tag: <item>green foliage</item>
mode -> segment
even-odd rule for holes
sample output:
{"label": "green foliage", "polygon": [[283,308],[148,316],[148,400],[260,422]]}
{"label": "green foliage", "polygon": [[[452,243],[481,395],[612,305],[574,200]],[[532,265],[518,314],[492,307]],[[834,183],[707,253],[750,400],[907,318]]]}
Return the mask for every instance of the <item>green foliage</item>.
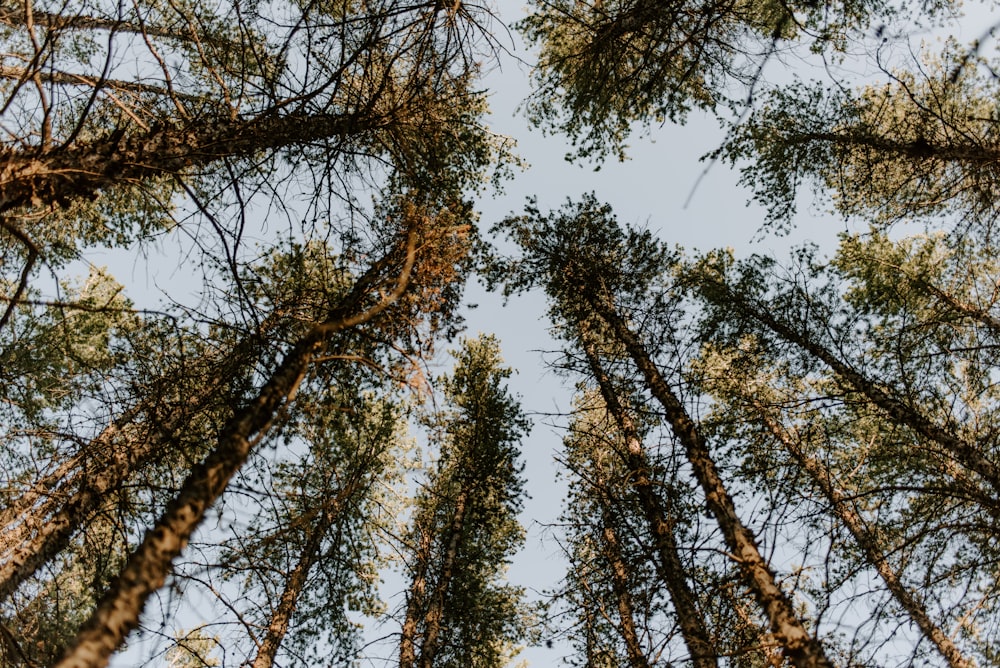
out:
{"label": "green foliage", "polygon": [[[846,0],[842,2],[773,2],[602,0],[582,2],[559,0],[555,2],[532,2],[532,13],[517,25],[525,38],[539,49],[539,63],[534,73],[535,90],[526,103],[527,116],[536,125],[565,133],[577,148],[572,157],[600,161],[610,154],[624,160],[627,140],[636,125],[648,128],[665,122],[682,123],[690,111],[742,106],[752,96],[768,57],[786,48],[786,42],[810,45],[816,51],[845,48],[849,39],[879,20],[886,21],[898,11],[910,11],[880,0]],[[950,9],[952,2],[923,3],[918,12],[932,16]]]}
{"label": "green foliage", "polygon": [[798,83],[768,92],[762,107],[736,128],[730,141],[718,152],[726,161],[741,165],[742,181],[754,189],[755,199],[768,208],[768,224],[787,229],[792,223],[803,184],[827,194],[839,213],[883,225],[914,218],[932,222],[945,217],[965,225],[990,226],[996,218],[996,154],[997,82],[987,65],[954,42],[948,42],[940,55],[925,54],[918,71],[886,71],[884,85],[869,85],[852,91],[842,85],[834,87]]}
{"label": "green foliage", "polygon": [[403,624],[414,623],[418,658],[435,666],[493,668],[505,665],[529,635],[530,612],[522,601],[522,589],[502,582],[511,556],[524,543],[524,530],[516,518],[523,504],[524,487],[518,445],[531,426],[515,398],[508,393],[504,382],[511,372],[503,367],[496,339],[485,336],[465,341],[455,353],[456,365],[451,375],[440,380],[445,400],[443,410],[428,417],[433,441],[439,448],[438,460],[418,496],[408,537],[408,569],[412,582],[423,584],[411,587]]}

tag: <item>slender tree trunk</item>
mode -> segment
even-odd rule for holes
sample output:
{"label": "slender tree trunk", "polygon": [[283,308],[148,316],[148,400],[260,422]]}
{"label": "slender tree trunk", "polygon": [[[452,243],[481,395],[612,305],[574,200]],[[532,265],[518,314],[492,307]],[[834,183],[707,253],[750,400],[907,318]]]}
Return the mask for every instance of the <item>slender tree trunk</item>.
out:
{"label": "slender tree trunk", "polygon": [[433,668],[439,640],[448,592],[457,559],[459,546],[464,532],[465,516],[470,495],[470,491],[464,484],[457,497],[446,549],[442,556],[441,573],[436,583],[432,597],[424,618],[424,632],[417,664],[419,668]]}
{"label": "slender tree trunk", "polygon": [[674,522],[666,510],[649,476],[650,464],[634,423],[622,404],[607,374],[601,364],[593,344],[584,335],[583,346],[591,371],[598,383],[604,402],[625,438],[627,450],[626,461],[650,532],[656,541],[657,571],[667,588],[675,608],[682,635],[695,668],[714,668],[718,665],[716,652],[703,617],[696,604],[696,599],[688,583],[686,570],[680,557],[680,552],[673,530]]}
{"label": "slender tree trunk", "polygon": [[603,498],[601,503],[604,523],[601,533],[603,553],[611,568],[612,580],[619,616],[619,631],[626,646],[630,667],[635,668],[650,668],[650,663],[642,649],[636,628],[634,613],[629,585],[629,569],[622,557],[620,544],[612,522],[610,510],[607,506],[608,498]]}
{"label": "slender tree trunk", "polygon": [[[826,364],[837,376],[854,390],[862,394],[895,421],[910,428],[918,434],[944,447],[948,453],[969,469],[979,474],[996,493],[1000,495],[1000,467],[985,457],[979,447],[967,442],[952,432],[940,426],[921,413],[914,407],[899,400],[888,391],[849,366],[830,351],[775,317],[767,309],[757,308],[735,295],[724,285],[719,287],[724,291],[728,303],[737,307],[744,313],[769,328],[785,340],[801,348]],[[997,499],[992,499],[994,508],[997,508]]]}
{"label": "slender tree trunk", "polygon": [[308,542],[303,549],[295,566],[287,578],[278,605],[270,619],[265,637],[258,649],[251,668],[271,668],[275,657],[288,630],[291,618],[295,611],[310,570],[315,562],[316,554],[322,541],[323,536],[329,528],[331,522],[323,512],[324,518],[319,525],[313,527]]}
{"label": "slender tree trunk", "polygon": [[251,668],[271,668],[275,657],[287,633],[291,619],[305,586],[309,573],[316,562],[325,536],[340,518],[340,514],[347,503],[362,486],[366,472],[363,465],[359,463],[360,468],[354,470],[344,486],[335,493],[332,497],[328,496],[315,516],[307,541],[300,554],[295,566],[286,581],[278,605],[270,619],[267,632],[258,649]]}
{"label": "slender tree trunk", "polygon": [[756,409],[764,425],[806,472],[824,495],[833,511],[852,535],[867,560],[877,571],[892,595],[951,668],[972,668],[971,664],[949,637],[936,625],[915,593],[906,587],[880,547],[878,537],[868,530],[864,518],[854,510],[842,491],[835,487],[831,473],[819,460],[806,454],[796,441],[785,430],[763,407],[758,405]]}
{"label": "slender tree trunk", "polygon": [[[138,468],[175,450],[176,432],[188,423],[191,408],[199,408],[229,380],[223,372],[207,378],[187,401],[185,407],[159,406],[160,398],[155,392],[149,400],[140,402],[108,426],[79,453],[41,480],[0,515],[7,529],[2,538],[4,559],[0,565],[0,600],[5,600],[28,578],[65,548],[74,534],[86,526],[86,522],[107,500],[109,494],[120,487]],[[77,472],[65,480],[72,467]],[[247,346],[237,346],[234,351],[246,350]],[[10,527],[11,521],[20,521],[16,527]],[[136,422],[144,414],[144,421]]]}
{"label": "slender tree trunk", "polygon": [[812,636],[798,617],[791,601],[776,583],[774,575],[760,552],[753,532],[741,523],[732,500],[698,429],[636,336],[630,329],[609,299],[590,295],[592,304],[597,314],[608,323],[617,339],[622,343],[644,378],[648,388],[661,405],[675,435],[685,448],[693,472],[706,497],[706,505],[715,517],[725,540],[745,580],[767,617],[773,634],[792,664],[799,668],[827,668],[833,666],[817,639]]}
{"label": "slender tree trunk", "polygon": [[386,268],[386,258],[377,262],[359,279],[341,307],[337,308],[326,322],[317,325],[293,347],[253,400],[240,409],[221,431],[216,448],[190,474],[153,528],[148,532],[94,612],[56,664],[56,668],[103,668],[131,630],[137,626],[139,617],[148,597],[163,585],[175,558],[180,554],[209,507],[222,495],[230,479],[242,466],[254,445],[264,436],[282,408],[290,403],[315,354],[321,350],[328,336],[371,320],[405,293],[416,256],[417,230],[410,230],[406,242],[406,257],[396,287],[375,306],[358,313],[360,298],[369,293],[375,281],[372,275]]}
{"label": "slender tree trunk", "polygon": [[426,527],[420,534],[420,539],[415,560],[415,567],[408,593],[406,614],[402,628],[400,644],[400,668],[414,668],[416,661],[416,639],[426,594],[427,574],[431,557],[431,531]]}

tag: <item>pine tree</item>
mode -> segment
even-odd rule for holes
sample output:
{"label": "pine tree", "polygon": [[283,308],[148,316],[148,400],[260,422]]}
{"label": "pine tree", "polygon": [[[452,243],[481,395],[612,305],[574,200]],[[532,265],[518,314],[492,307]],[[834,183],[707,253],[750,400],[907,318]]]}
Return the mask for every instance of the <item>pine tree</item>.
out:
{"label": "pine tree", "polygon": [[437,462],[421,487],[407,537],[406,568],[409,580],[399,646],[400,668],[428,668],[439,666],[503,667],[527,636],[527,612],[519,589],[501,582],[511,555],[524,541],[524,532],[517,520],[524,496],[518,445],[530,426],[515,399],[508,394],[504,382],[511,372],[502,367],[497,342],[490,337],[466,340],[455,354],[456,364],[451,376],[443,380],[445,403],[440,414],[431,416],[432,438],[439,449]]}

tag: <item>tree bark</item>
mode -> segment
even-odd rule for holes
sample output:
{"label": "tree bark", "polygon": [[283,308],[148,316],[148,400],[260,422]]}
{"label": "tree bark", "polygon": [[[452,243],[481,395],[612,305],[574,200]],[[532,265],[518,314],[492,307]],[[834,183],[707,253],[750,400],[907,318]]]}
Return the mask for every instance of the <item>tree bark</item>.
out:
{"label": "tree bark", "polygon": [[427,579],[427,573],[431,557],[431,531],[426,527],[421,532],[416,557],[415,569],[408,593],[406,614],[402,628],[400,644],[400,668],[414,668],[416,661],[416,639],[422,611],[425,602]]}
{"label": "tree bark", "polygon": [[338,519],[346,501],[351,498],[360,486],[363,471],[355,471],[345,486],[341,489],[319,509],[317,521],[311,527],[308,539],[292,571],[288,576],[277,607],[270,619],[266,635],[260,645],[251,668],[270,668],[285,637],[310,571],[316,562],[323,539]]}
{"label": "tree bark", "polygon": [[254,400],[240,411],[224,428],[216,447],[204,462],[193,470],[154,528],[149,531],[95,611],[57,664],[57,668],[103,668],[130,631],[137,626],[140,614],[147,598],[164,584],[174,559],[182,551],[207,510],[221,495],[231,478],[246,460],[252,446],[266,431],[279,409],[289,401],[308,368],[311,356],[319,350],[321,339],[308,337],[294,347]]}
{"label": "tree bark", "polygon": [[918,434],[942,446],[962,464],[982,477],[996,494],[1000,494],[1000,468],[986,457],[974,444],[968,443],[955,434],[935,423],[913,407],[901,401],[885,389],[848,365],[830,351],[778,319],[766,308],[757,308],[736,296],[726,286],[721,286],[730,304],[739,308],[742,312],[770,329],[783,339],[806,351],[827,365],[837,376],[854,390],[863,395],[895,421],[908,427]]}
{"label": "tree bark", "polygon": [[602,499],[602,512],[604,523],[601,533],[602,545],[605,558],[611,567],[613,588],[619,615],[619,631],[625,644],[630,666],[634,668],[650,668],[650,663],[642,649],[636,628],[633,608],[629,586],[629,569],[622,557],[620,544],[612,522],[610,510],[607,506],[607,499]]}
{"label": "tree bark", "polygon": [[207,509],[221,496],[233,475],[241,468],[252,448],[265,434],[281,410],[289,405],[315,354],[319,352],[329,335],[369,321],[402,296],[408,285],[416,254],[417,233],[412,228],[407,235],[405,261],[394,289],[372,308],[358,313],[359,298],[370,291],[373,281],[372,275],[385,267],[386,257],[377,262],[360,278],[341,306],[332,313],[330,319],[317,325],[293,347],[253,400],[240,409],[221,431],[217,445],[204,461],[193,470],[154,527],[148,532],[94,612],[56,664],[56,668],[102,668],[136,625],[147,598],[164,584],[173,561],[185,547],[191,535],[201,522]]}
{"label": "tree bark", "polygon": [[865,520],[853,508],[843,492],[834,485],[831,473],[821,462],[805,453],[795,440],[788,435],[784,429],[762,406],[756,405],[756,409],[761,420],[768,430],[807,473],[820,490],[834,512],[851,534],[867,560],[877,571],[892,595],[951,668],[972,668],[972,664],[963,655],[951,639],[934,622],[915,593],[908,589],[879,546],[879,538],[867,529]]}
{"label": "tree bark", "polygon": [[601,364],[592,342],[587,341],[585,332],[582,343],[591,371],[598,383],[604,402],[625,438],[627,450],[625,458],[649,530],[656,542],[655,551],[658,556],[657,571],[667,588],[675,608],[682,634],[694,668],[715,668],[718,664],[714,645],[687,579],[687,572],[680,557],[680,552],[673,530],[674,521],[666,510],[649,476],[650,464],[633,420],[620,401],[610,379]]}
{"label": "tree bark", "polygon": [[595,312],[610,326],[613,333],[624,346],[644,378],[648,388],[661,405],[674,434],[685,448],[693,472],[706,497],[706,505],[716,519],[732,557],[739,567],[745,581],[768,618],[771,630],[789,660],[798,668],[833,668],[819,641],[810,634],[795,612],[792,602],[776,583],[775,577],[760,552],[753,532],[742,523],[700,432],[641,343],[607,297],[590,294],[588,298]]}
{"label": "tree bark", "polygon": [[185,124],[165,124],[152,127],[149,131],[126,135],[114,132],[103,138],[56,147],[0,150],[0,214],[24,206],[67,206],[71,201],[93,199],[103,189],[116,184],[176,173],[195,166],[203,166],[231,156],[237,156],[340,136],[358,135],[383,129],[391,123],[393,117],[365,112],[339,114],[265,113],[252,118],[232,119],[221,115],[200,118]]}
{"label": "tree bark", "polygon": [[424,616],[424,626],[423,637],[417,661],[418,668],[433,668],[439,640],[448,592],[457,560],[459,545],[464,532],[465,516],[471,490],[463,486],[457,497],[448,536],[447,547],[442,559],[441,572],[434,589],[429,607]]}
{"label": "tree bark", "polygon": [[[109,493],[121,486],[138,468],[177,449],[175,433],[190,420],[192,407],[197,410],[231,379],[219,369],[220,373],[210,375],[186,401],[186,406],[165,405],[156,390],[109,425],[78,454],[41,480],[0,514],[3,528],[4,559],[0,566],[0,600],[5,600],[28,578],[65,548],[74,534],[85,527],[87,521],[107,499]],[[257,347],[245,342],[233,348],[236,356],[244,357],[246,352]],[[251,360],[238,359],[227,362],[226,368],[231,369]],[[66,479],[72,467],[77,469],[70,479]]]}

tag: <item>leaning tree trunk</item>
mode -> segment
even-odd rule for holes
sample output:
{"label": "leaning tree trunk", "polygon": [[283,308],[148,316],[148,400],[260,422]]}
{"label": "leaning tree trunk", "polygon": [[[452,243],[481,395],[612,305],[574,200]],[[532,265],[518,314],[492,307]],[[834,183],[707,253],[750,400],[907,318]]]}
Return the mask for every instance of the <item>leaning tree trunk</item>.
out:
{"label": "leaning tree trunk", "polygon": [[330,335],[366,322],[400,298],[407,287],[415,259],[417,235],[415,230],[410,230],[406,242],[406,258],[396,286],[379,304],[365,311],[357,312],[360,295],[369,293],[374,281],[372,274],[385,268],[385,262],[378,261],[359,279],[345,301],[345,306],[335,310],[330,319],[313,327],[290,351],[253,400],[240,409],[222,430],[215,449],[193,470],[156,524],[145,536],[88,620],[57,663],[55,668],[103,668],[131,630],[138,625],[139,616],[148,597],[164,584],[174,560],[182,551],[207,510],[223,493],[233,475],[242,467],[252,449],[264,436],[282,409],[290,403],[315,354],[319,352]]}
{"label": "leaning tree trunk", "polygon": [[705,495],[707,507],[715,517],[726,543],[739,567],[744,580],[767,616],[771,630],[789,660],[798,668],[833,668],[819,641],[810,634],[796,613],[792,602],[776,583],[775,577],[759,550],[753,532],[742,523],[702,435],[644,347],[608,298],[591,294],[588,298],[597,315],[609,325],[613,334],[624,347],[642,375],[649,390],[661,405],[674,434],[684,447],[694,475]]}
{"label": "leaning tree trunk", "polygon": [[[0,527],[3,531],[0,570],[0,600],[6,600],[28,578],[62,551],[108,498],[109,494],[120,487],[138,470],[176,451],[176,433],[190,423],[191,415],[205,408],[221,388],[225,388],[251,359],[247,351],[260,349],[247,339],[232,348],[230,359],[222,365],[210,364],[208,376],[193,392],[185,397],[183,405],[162,405],[162,394],[155,390],[110,424],[84,448],[34,485],[0,514]],[[157,384],[164,386],[172,381],[162,377]]]}
{"label": "leaning tree trunk", "polygon": [[696,604],[696,598],[688,583],[687,572],[680,557],[680,550],[673,532],[674,520],[670,517],[649,476],[651,467],[634,422],[622,404],[607,373],[602,366],[593,343],[587,340],[584,331],[583,347],[592,373],[597,381],[606,406],[624,436],[627,450],[625,458],[650,533],[656,541],[657,571],[667,588],[676,611],[683,638],[695,668],[716,668],[717,655],[703,617]]}
{"label": "leaning tree trunk", "polygon": [[[598,490],[603,495],[600,501],[603,525],[600,536],[603,555],[611,569],[612,583],[620,623],[618,629],[625,644],[628,657],[631,668],[651,668],[651,663],[642,649],[635,623],[634,609],[629,582],[630,569],[621,552],[621,546],[614,525],[611,510],[608,505],[611,500],[606,494],[606,490]],[[596,484],[603,485],[599,479]]]}
{"label": "leaning tree trunk", "polygon": [[903,608],[928,641],[934,646],[950,668],[971,668],[973,664],[965,657],[951,639],[931,618],[919,597],[905,585],[880,547],[878,537],[869,531],[863,518],[854,510],[845,494],[833,484],[833,478],[829,469],[817,459],[806,454],[796,441],[787,434],[780,424],[760,406],[755,406],[762,423],[774,437],[806,472],[820,490],[836,516],[848,530],[870,565],[874,567],[899,605]]}
{"label": "leaning tree trunk", "polygon": [[[913,406],[899,399],[879,383],[866,377],[839,358],[831,351],[777,318],[767,308],[759,308],[734,294],[724,286],[716,286],[724,291],[725,299],[743,313],[771,330],[780,337],[807,352],[827,365],[842,382],[855,391],[863,395],[874,405],[899,424],[907,427],[916,433],[944,447],[947,453],[968,469],[977,473],[992,489],[995,495],[1000,495],[1000,467],[985,456],[976,444],[968,442],[952,431],[936,423]],[[991,498],[991,505],[994,510],[1000,508],[997,498]]]}
{"label": "leaning tree trunk", "polygon": [[305,586],[309,573],[319,557],[323,539],[338,520],[346,502],[351,499],[361,485],[361,471],[356,471],[345,487],[337,492],[335,496],[324,502],[315,515],[314,523],[310,526],[308,538],[292,571],[287,577],[277,608],[271,616],[265,636],[259,647],[251,668],[271,668],[278,651],[288,631],[291,619]]}

